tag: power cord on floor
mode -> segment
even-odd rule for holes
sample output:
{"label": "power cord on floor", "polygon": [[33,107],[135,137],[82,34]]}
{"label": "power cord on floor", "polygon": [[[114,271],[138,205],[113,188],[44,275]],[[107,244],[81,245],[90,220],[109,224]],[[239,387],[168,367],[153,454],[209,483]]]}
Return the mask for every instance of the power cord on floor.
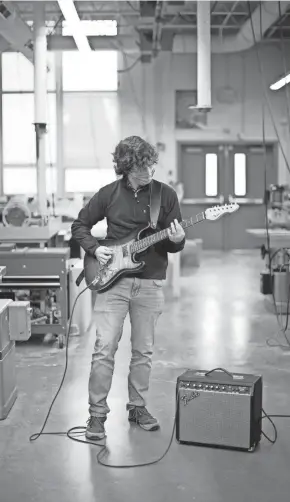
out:
{"label": "power cord on floor", "polygon": [[[155,464],[161,461],[169,451],[173,441],[178,410],[179,398],[179,389],[176,395],[176,399],[175,414],[172,433],[168,446],[163,454],[158,458],[154,460],[137,464],[123,465],[117,465],[105,463],[103,459],[108,456],[110,452],[106,445],[99,442],[95,442],[87,440],[79,439],[79,437],[85,435],[86,427],[84,426],[76,426],[71,428],[66,432],[44,432],[45,427],[54,404],[59,394],[65,379],[68,366],[68,346],[71,324],[75,307],[79,297],[91,286],[92,282],[78,294],[74,302],[71,314],[66,341],[65,360],[65,366],[63,376],[60,384],[55,396],[52,401],[40,432],[30,435],[30,442],[36,441],[41,435],[47,435],[67,437],[72,440],[80,443],[93,445],[94,446],[101,447],[101,451],[98,453],[97,458],[98,463],[106,467],[119,468],[131,468],[142,467]],[[267,418],[273,426],[275,435],[274,440],[270,439],[262,430],[262,433],[267,440],[273,444],[276,442],[278,435],[276,427],[274,423],[271,419],[271,417],[290,417],[290,415],[269,415],[262,409],[264,415],[261,419]],[[188,367],[186,370],[190,370]]]}
{"label": "power cord on floor", "polygon": [[89,444],[96,446],[101,447],[101,450],[97,456],[98,463],[106,467],[125,468],[141,467],[155,464],[162,460],[168,452],[171,446],[173,440],[176,423],[176,413],[175,415],[173,429],[169,444],[162,456],[155,460],[145,463],[130,465],[113,465],[102,462],[102,459],[109,454],[109,450],[106,445],[87,440],[77,439],[77,437],[85,434],[86,428],[85,426],[77,426],[70,429],[66,432],[43,432],[45,428],[53,406],[59,394],[65,379],[68,366],[68,345],[74,310],[79,297],[95,282],[93,280],[89,285],[82,290],[77,296],[74,302],[69,323],[66,340],[65,357],[65,366],[62,379],[58,389],[52,401],[40,432],[34,434],[30,436],[30,442],[36,441],[40,436],[44,435],[63,436],[80,443]]}
{"label": "power cord on floor", "polygon": [[[267,106],[272,124],[287,168],[290,174],[290,168],[288,160],[283,147],[282,143],[274,117],[270,101],[267,93],[262,62],[253,23],[250,2],[247,2],[248,7],[249,17],[253,39],[257,55],[258,67],[261,79],[261,84],[264,97],[264,102],[262,108],[262,140],[264,147],[264,173],[265,195],[265,203],[266,235],[269,258],[269,268],[270,278],[272,278],[272,262],[275,256],[279,252],[284,251],[288,252],[284,249],[279,249],[274,252],[272,256],[270,254],[270,241],[269,230],[268,207],[268,203],[266,195],[267,189],[267,162],[265,124],[265,104]],[[278,341],[274,344],[270,344],[270,342],[273,338],[266,339],[267,346],[286,348],[290,347],[290,342],[286,334],[288,327],[290,304],[290,283],[288,293],[286,318],[285,327],[282,326],[282,323],[279,319],[278,309],[273,288],[273,284],[271,284],[272,296],[276,318],[281,332],[284,335],[287,345],[280,344]],[[260,2],[260,39],[262,39],[262,28],[263,24],[262,15],[262,2]],[[286,96],[289,125],[290,128],[290,122],[288,96]],[[281,14],[280,2],[278,2],[279,13]],[[284,47],[282,43],[282,50],[285,60]],[[280,317],[282,318],[282,305]]]}

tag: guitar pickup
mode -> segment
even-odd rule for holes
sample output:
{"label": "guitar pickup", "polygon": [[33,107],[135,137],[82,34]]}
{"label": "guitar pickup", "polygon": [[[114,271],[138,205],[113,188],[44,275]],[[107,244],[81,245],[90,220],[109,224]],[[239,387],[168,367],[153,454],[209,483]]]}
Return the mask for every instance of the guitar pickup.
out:
{"label": "guitar pickup", "polygon": [[123,246],[122,249],[123,258],[124,257],[128,257],[128,248],[127,246]]}

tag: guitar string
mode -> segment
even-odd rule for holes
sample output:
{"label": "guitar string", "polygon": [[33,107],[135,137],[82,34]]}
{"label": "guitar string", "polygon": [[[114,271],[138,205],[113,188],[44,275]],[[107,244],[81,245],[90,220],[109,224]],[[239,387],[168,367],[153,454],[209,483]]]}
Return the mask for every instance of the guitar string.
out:
{"label": "guitar string", "polygon": [[[132,247],[137,244],[143,242],[147,239],[149,240],[148,245],[146,247],[150,246],[155,243],[153,239],[153,237],[164,232],[166,233],[166,237],[165,237],[159,240],[165,240],[168,236],[168,232],[171,228],[169,227],[165,229],[163,229],[152,235],[144,238],[139,241],[134,241],[131,245],[129,249],[131,253],[135,253],[139,254],[141,252],[146,250],[146,248],[137,249],[132,251]],[[181,225],[185,228],[192,226],[206,219],[206,211],[202,211],[204,212],[199,213],[195,216],[196,220],[197,221],[193,221],[193,217],[190,218],[186,220],[181,220]],[[101,272],[107,267],[108,263],[108,261],[105,265],[100,265],[99,272]],[[83,267],[84,269],[85,270],[92,265],[87,265]],[[220,209],[220,206],[216,206],[217,209]],[[198,219],[201,215],[203,219]],[[234,204],[229,204],[230,207]],[[215,207],[211,208],[208,209],[215,209]],[[153,242],[150,242],[150,238],[151,240]],[[155,242],[159,242],[161,241],[157,241]]]}
{"label": "guitar string", "polygon": [[[140,241],[134,241],[129,248],[130,252],[132,252],[131,250],[133,245],[150,238],[159,233],[161,234],[166,231],[168,238],[168,230],[171,230],[168,228],[166,229],[164,229],[151,236],[149,236],[146,238],[140,239]],[[100,265],[98,273],[99,273],[107,267],[108,263],[108,261],[106,264],[102,265]],[[144,250],[146,250],[141,248],[139,251],[139,249],[133,250],[133,253],[137,253],[138,254]],[[83,269],[85,270],[92,265],[90,264],[86,265],[84,265]],[[193,225],[203,220],[198,220],[194,222],[190,224]],[[183,221],[180,223],[188,223],[186,222],[192,220],[192,218],[191,218],[188,220]],[[148,244],[149,245],[154,244],[154,240],[153,242]],[[186,227],[191,225],[185,225],[185,228],[188,228]],[[127,244],[123,245],[126,246],[126,245]],[[166,238],[165,236],[164,239]]]}

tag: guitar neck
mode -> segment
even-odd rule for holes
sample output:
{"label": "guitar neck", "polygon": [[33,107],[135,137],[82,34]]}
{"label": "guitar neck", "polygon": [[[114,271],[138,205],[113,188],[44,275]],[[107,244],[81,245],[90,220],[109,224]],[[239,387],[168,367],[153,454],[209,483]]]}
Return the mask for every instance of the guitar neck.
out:
{"label": "guitar neck", "polygon": [[[146,249],[151,246],[159,242],[168,238],[170,234],[170,227],[149,236],[133,243],[131,247],[131,252],[139,252]],[[203,212],[191,218],[186,220],[182,220],[180,224],[184,229],[194,225],[206,219],[205,213]]]}

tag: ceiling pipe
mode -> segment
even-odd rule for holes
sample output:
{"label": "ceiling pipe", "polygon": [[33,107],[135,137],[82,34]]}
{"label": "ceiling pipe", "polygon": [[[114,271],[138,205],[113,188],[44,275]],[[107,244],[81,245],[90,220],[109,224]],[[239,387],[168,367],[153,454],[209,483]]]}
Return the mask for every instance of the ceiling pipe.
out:
{"label": "ceiling pipe", "polygon": [[[251,48],[255,42],[252,30],[251,19],[249,18],[243,25],[237,35],[233,36],[226,36],[222,38],[217,36],[212,37],[211,46],[211,53],[230,53],[243,51]],[[255,38],[258,43],[261,40],[268,29],[279,19],[280,15],[283,15],[289,7],[290,3],[284,1],[280,3],[281,7],[279,12],[279,7],[276,3],[272,12],[269,11],[269,2],[263,2],[261,5],[262,12],[260,13],[260,6],[258,6],[252,14],[252,21],[255,33]],[[173,53],[192,53],[197,52],[197,38],[193,35],[176,35],[173,44]],[[260,15],[262,18],[262,26],[260,31]]]}
{"label": "ceiling pipe", "polygon": [[153,27],[152,48],[152,55],[154,58],[157,57],[158,53],[161,49],[162,24],[162,15],[164,4],[164,2],[159,0],[156,4],[155,15],[154,23]]}
{"label": "ceiling pipe", "polygon": [[[211,37],[211,53],[230,53],[242,51],[249,49],[254,45],[254,42],[250,18],[244,24],[237,35],[220,37],[214,36]],[[113,50],[117,48],[119,43],[123,51],[133,54],[140,55],[140,49],[136,40],[130,35],[119,35],[114,37],[101,36],[93,37],[88,37],[90,45],[93,50]],[[197,53],[197,35],[189,35],[175,34],[173,42],[172,52],[176,54]],[[67,36],[63,37],[57,34],[48,37],[48,50],[56,51],[69,50],[76,50],[76,45],[72,37]],[[262,7],[262,38],[265,33],[279,18],[279,11],[278,7],[269,11],[269,5],[264,6],[269,2],[263,2]],[[277,42],[277,39],[270,40],[266,39],[261,40],[260,27],[260,6],[252,14],[252,20],[255,32],[255,37],[258,42],[262,42],[272,43]],[[290,2],[281,2],[281,14],[283,15],[289,7]],[[150,51],[142,51],[142,54],[146,54],[150,55]]]}
{"label": "ceiling pipe", "polygon": [[210,110],[211,108],[211,48],[210,3],[209,1],[199,0],[197,3],[197,109]]}

